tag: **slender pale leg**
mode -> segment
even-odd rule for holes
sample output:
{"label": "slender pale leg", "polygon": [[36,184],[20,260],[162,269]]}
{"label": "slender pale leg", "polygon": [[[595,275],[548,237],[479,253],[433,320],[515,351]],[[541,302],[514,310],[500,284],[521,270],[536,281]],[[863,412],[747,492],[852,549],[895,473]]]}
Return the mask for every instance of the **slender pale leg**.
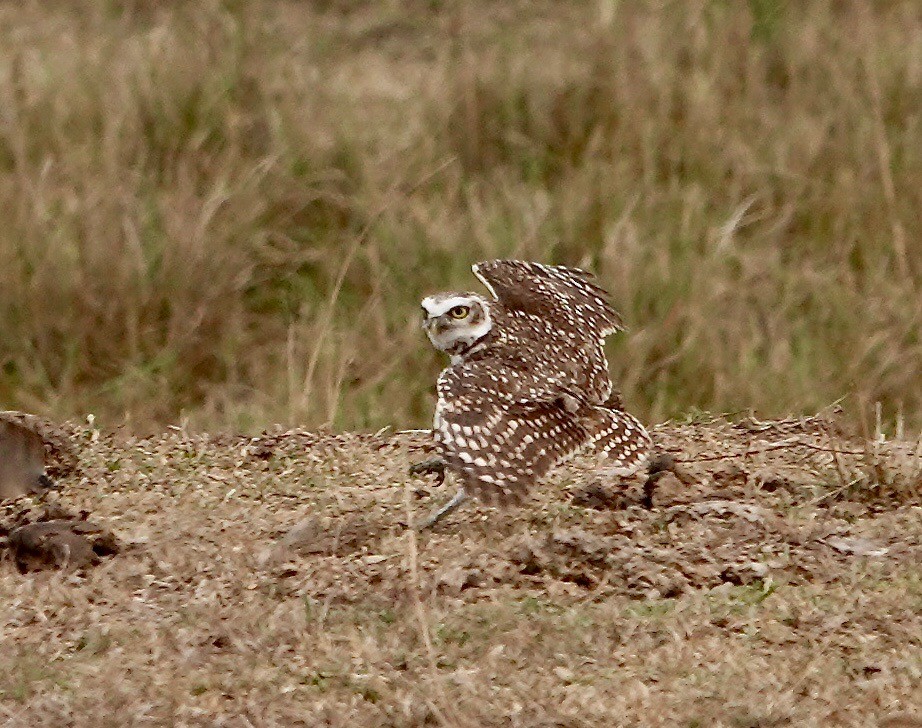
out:
{"label": "slender pale leg", "polygon": [[417,526],[417,530],[421,530],[429,528],[433,526],[442,518],[454,510],[469,497],[462,487],[447,503],[435,511],[430,516]]}

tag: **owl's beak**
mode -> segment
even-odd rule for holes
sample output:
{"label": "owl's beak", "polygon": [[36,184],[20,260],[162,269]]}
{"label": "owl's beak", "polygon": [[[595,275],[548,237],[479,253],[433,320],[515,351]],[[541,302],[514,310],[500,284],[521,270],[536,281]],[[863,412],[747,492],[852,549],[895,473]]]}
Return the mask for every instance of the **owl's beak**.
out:
{"label": "owl's beak", "polygon": [[444,333],[444,317],[434,316],[428,316],[422,323],[422,328],[431,341],[433,337],[437,337]]}

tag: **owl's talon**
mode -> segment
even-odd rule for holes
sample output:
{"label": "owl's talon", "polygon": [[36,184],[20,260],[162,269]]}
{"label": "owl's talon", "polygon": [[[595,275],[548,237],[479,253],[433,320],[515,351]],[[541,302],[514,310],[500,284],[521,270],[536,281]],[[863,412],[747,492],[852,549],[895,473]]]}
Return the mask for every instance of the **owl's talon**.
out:
{"label": "owl's talon", "polygon": [[409,469],[409,474],[413,476],[436,475],[436,485],[443,485],[446,475],[447,462],[441,458],[434,458],[413,464]]}

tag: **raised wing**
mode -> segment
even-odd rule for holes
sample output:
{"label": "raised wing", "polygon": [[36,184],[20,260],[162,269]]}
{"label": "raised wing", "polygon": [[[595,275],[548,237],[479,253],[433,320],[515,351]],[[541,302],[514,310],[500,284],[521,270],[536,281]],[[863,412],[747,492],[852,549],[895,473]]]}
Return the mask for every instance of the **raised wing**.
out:
{"label": "raised wing", "polygon": [[550,379],[582,394],[594,404],[603,404],[611,394],[612,386],[603,345],[605,336],[620,328],[620,318],[608,302],[604,291],[592,282],[590,274],[577,269],[544,265],[519,261],[494,260],[479,263],[473,266],[474,273],[488,288],[499,304],[497,315],[498,326],[513,349],[529,352],[529,363],[535,379]]}
{"label": "raised wing", "polygon": [[472,268],[475,275],[489,290],[496,300],[508,309],[544,319],[552,318],[559,309],[564,308],[581,324],[586,332],[602,338],[623,328],[621,318],[608,301],[608,293],[594,283],[592,274],[579,269],[560,266],[548,266],[536,263],[513,260],[493,260],[476,263]]}

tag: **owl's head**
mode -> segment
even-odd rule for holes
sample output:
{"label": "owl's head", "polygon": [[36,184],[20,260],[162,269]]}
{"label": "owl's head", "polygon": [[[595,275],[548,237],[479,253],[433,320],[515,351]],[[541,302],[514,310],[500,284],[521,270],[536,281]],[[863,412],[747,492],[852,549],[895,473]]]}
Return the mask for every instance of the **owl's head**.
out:
{"label": "owl's head", "polygon": [[478,294],[450,292],[431,295],[422,300],[422,306],[424,313],[423,327],[435,348],[456,357],[468,352],[476,343],[490,332],[492,325],[488,300]]}

